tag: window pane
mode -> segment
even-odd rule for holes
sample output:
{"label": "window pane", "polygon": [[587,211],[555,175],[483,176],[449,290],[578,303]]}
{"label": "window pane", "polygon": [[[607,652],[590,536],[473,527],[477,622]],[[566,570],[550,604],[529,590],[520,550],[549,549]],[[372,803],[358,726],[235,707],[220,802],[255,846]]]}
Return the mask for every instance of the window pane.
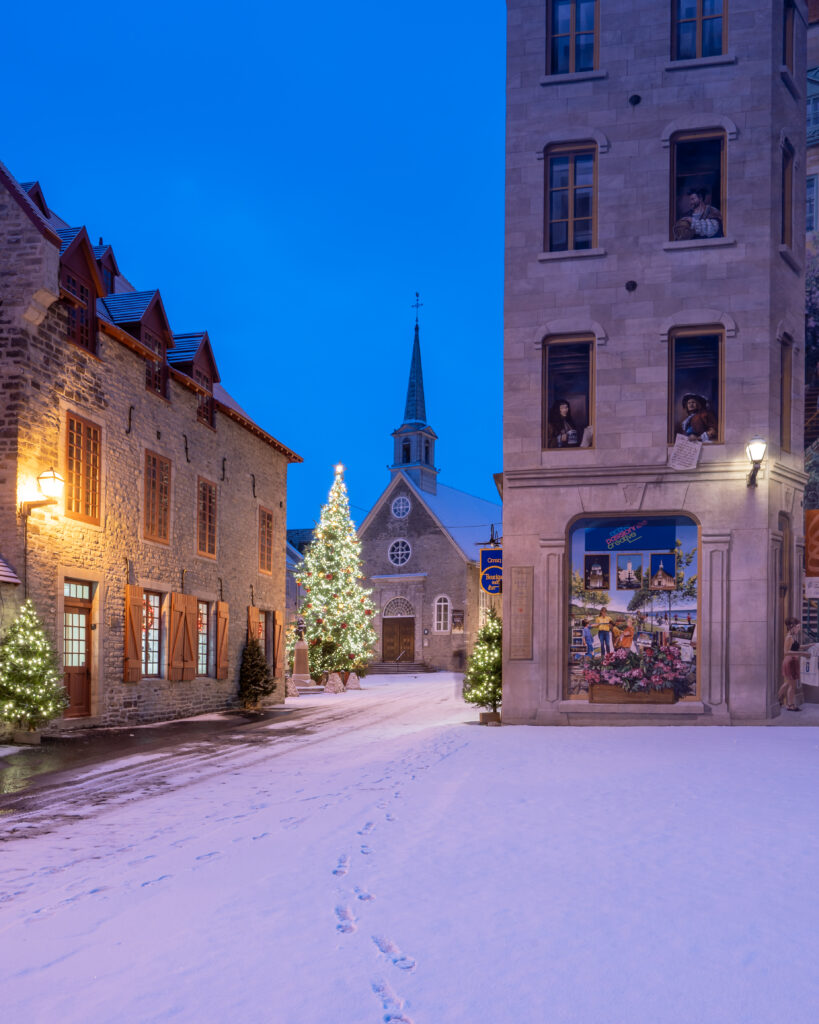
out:
{"label": "window pane", "polygon": [[697,0],[677,0],[677,19],[692,19],[697,17]]}
{"label": "window pane", "polygon": [[563,189],[551,193],[550,200],[550,219],[554,221],[564,220],[568,220],[568,190]]}
{"label": "window pane", "polygon": [[575,162],[575,185],[578,187],[589,186],[593,186],[594,157],[590,154],[576,157]]}
{"label": "window pane", "polygon": [[568,225],[566,221],[550,224],[550,243],[549,247],[550,251],[565,251],[568,247]]}
{"label": "window pane", "polygon": [[592,191],[589,189],[579,189],[575,191],[574,200],[574,217],[577,219],[590,219],[592,215]]}
{"label": "window pane", "polygon": [[553,157],[550,161],[550,188],[566,188],[569,184],[569,157]]}
{"label": "window pane", "polygon": [[592,220],[583,220],[581,221],[575,221],[574,230],[574,250],[590,249],[592,246]]}
{"label": "window pane", "polygon": [[719,440],[719,408],[720,386],[719,376],[720,354],[720,335],[714,333],[673,338],[673,369],[671,423],[673,427],[668,441],[672,443],[676,432],[708,443]]}
{"label": "window pane", "polygon": [[593,32],[594,28],[596,0],[578,0],[576,14],[576,30],[582,32]]}
{"label": "window pane", "polygon": [[594,66],[594,36],[591,34],[584,34],[576,36],[575,57],[575,71],[579,72],[592,70]]}
{"label": "window pane", "polygon": [[703,16],[722,14],[723,10],[723,0],[703,0]]}
{"label": "window pane", "polygon": [[552,9],[552,31],[553,35],[567,34],[570,30],[571,8],[571,4],[572,0],[553,0]]}
{"label": "window pane", "polygon": [[583,439],[583,432],[590,423],[590,362],[591,346],[589,342],[551,344],[546,348],[547,368],[547,432],[546,443],[549,448],[563,448],[578,447]]}
{"label": "window pane", "polygon": [[721,55],[722,51],[722,18],[714,18],[703,22],[703,32],[702,57]]}
{"label": "window pane", "polygon": [[696,56],[696,23],[692,22],[686,22],[678,26],[677,41],[677,48],[675,56],[676,59],[694,59]]}
{"label": "window pane", "polygon": [[556,74],[567,73],[569,70],[570,38],[569,36],[552,39],[551,60],[551,73]]}
{"label": "window pane", "polygon": [[816,211],[817,189],[817,176],[814,175],[807,178],[806,207],[806,231],[810,232],[816,230]]}

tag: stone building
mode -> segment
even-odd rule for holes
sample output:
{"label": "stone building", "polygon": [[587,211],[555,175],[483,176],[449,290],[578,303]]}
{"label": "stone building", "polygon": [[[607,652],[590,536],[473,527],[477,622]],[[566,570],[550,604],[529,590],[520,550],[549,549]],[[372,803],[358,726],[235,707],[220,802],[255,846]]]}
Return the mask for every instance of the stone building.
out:
{"label": "stone building", "polygon": [[[508,0],[504,480],[504,721],[542,724],[629,723],[712,724],[765,720],[777,715],[784,617],[799,612],[802,574],[803,414],[806,8],[803,0],[753,0],[679,5],[646,0]],[[599,612],[603,595],[615,625],[635,628],[635,643],[653,645],[661,628],[689,666],[692,694],[672,705],[594,703],[584,673],[583,623]],[[752,487],[746,445],[757,435],[768,445]],[[649,583],[661,567],[675,579],[675,590],[654,590]],[[593,563],[602,568],[605,592],[588,589]],[[618,585],[629,562],[639,584]]]}
{"label": "stone building", "polygon": [[393,459],[390,482],[357,530],[362,546],[362,560],[378,611],[376,659],[370,670],[397,665],[411,670],[420,668],[462,670],[486,611],[498,601],[480,588],[479,553],[501,522],[501,506],[439,483],[435,459],[436,433],[427,421],[418,326],[416,322],[403,424],[393,432]]}
{"label": "stone building", "polygon": [[[25,596],[30,596],[53,635],[64,669],[70,704],[65,717],[89,726],[166,720],[235,704],[240,660],[249,629],[260,637],[283,692],[282,637],[285,602],[286,467],[300,458],[254,422],[223,389],[207,332],[173,334],[158,291],[136,291],[121,273],[110,245],[92,245],[85,228],[69,226],[50,210],[38,183],[21,184],[0,164],[0,574],[0,629],[12,619]],[[55,502],[44,497],[51,469],[64,479],[64,491]]]}

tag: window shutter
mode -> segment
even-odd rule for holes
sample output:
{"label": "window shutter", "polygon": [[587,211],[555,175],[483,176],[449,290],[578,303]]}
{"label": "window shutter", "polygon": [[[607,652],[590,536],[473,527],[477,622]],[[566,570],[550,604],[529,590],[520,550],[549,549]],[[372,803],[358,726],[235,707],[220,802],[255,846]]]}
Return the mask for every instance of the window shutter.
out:
{"label": "window shutter", "polygon": [[181,678],[186,681],[193,679],[196,674],[197,662],[197,636],[198,602],[195,595],[179,595],[184,601],[182,660],[182,673]]}
{"label": "window shutter", "polygon": [[216,603],[216,679],[227,679],[229,672],[228,637],[229,615],[229,608],[228,603],[220,601]]}
{"label": "window shutter", "polygon": [[169,630],[169,642],[168,679],[174,681],[183,680],[183,655],[186,602],[187,595],[172,593],[170,597]]}
{"label": "window shutter", "polygon": [[254,606],[248,606],[248,640],[252,637],[258,641],[260,637],[259,629],[260,623],[260,611],[258,607]]}
{"label": "window shutter", "polygon": [[124,662],[124,682],[138,682],[141,676],[142,654],[143,589],[139,586],[131,585],[125,585],[125,639]]}
{"label": "window shutter", "polygon": [[275,611],[272,613],[273,625],[273,655],[274,677],[279,678],[284,675],[284,644],[283,640],[284,632],[283,626],[284,622],[284,617],[282,611]]}

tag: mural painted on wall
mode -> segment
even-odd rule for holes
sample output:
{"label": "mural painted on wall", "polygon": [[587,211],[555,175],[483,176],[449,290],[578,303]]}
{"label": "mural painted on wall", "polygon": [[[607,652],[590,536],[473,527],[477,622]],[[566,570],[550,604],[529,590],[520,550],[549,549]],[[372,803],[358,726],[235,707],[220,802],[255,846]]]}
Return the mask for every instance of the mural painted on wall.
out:
{"label": "mural painted on wall", "polygon": [[673,647],[667,658],[678,663],[692,695],[696,693],[698,598],[698,527],[688,516],[637,516],[626,517],[584,518],[575,522],[570,530],[569,659],[568,696],[580,699],[588,697],[588,683],[585,676],[590,667],[628,663],[632,672],[642,663],[649,648],[648,661]]}

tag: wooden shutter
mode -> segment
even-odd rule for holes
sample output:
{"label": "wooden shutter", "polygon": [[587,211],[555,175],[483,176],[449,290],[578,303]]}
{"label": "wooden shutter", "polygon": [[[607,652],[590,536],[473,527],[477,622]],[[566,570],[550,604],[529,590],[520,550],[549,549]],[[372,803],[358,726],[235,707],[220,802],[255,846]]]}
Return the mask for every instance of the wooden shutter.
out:
{"label": "wooden shutter", "polygon": [[172,593],[170,599],[168,642],[168,679],[174,681],[183,680],[183,668],[184,660],[183,653],[185,629],[185,614],[187,606],[187,595]]}
{"label": "wooden shutter", "polygon": [[275,678],[281,678],[284,674],[284,644],[283,640],[284,632],[284,616],[282,611],[275,611],[272,613],[273,645],[273,673]]}
{"label": "wooden shutter", "polygon": [[258,607],[254,606],[248,606],[248,639],[253,638],[259,641],[260,637],[259,629],[260,625],[260,611]]}
{"label": "wooden shutter", "polygon": [[229,614],[229,607],[226,602],[218,601],[216,605],[216,679],[227,679],[229,671],[228,638]]}
{"label": "wooden shutter", "polygon": [[125,639],[124,662],[124,682],[138,682],[141,677],[142,661],[143,590],[141,586],[125,585]]}
{"label": "wooden shutter", "polygon": [[197,628],[198,610],[198,601],[195,595],[180,595],[184,602],[182,658],[182,680],[192,680],[196,674],[197,664],[197,646],[198,632]]}

